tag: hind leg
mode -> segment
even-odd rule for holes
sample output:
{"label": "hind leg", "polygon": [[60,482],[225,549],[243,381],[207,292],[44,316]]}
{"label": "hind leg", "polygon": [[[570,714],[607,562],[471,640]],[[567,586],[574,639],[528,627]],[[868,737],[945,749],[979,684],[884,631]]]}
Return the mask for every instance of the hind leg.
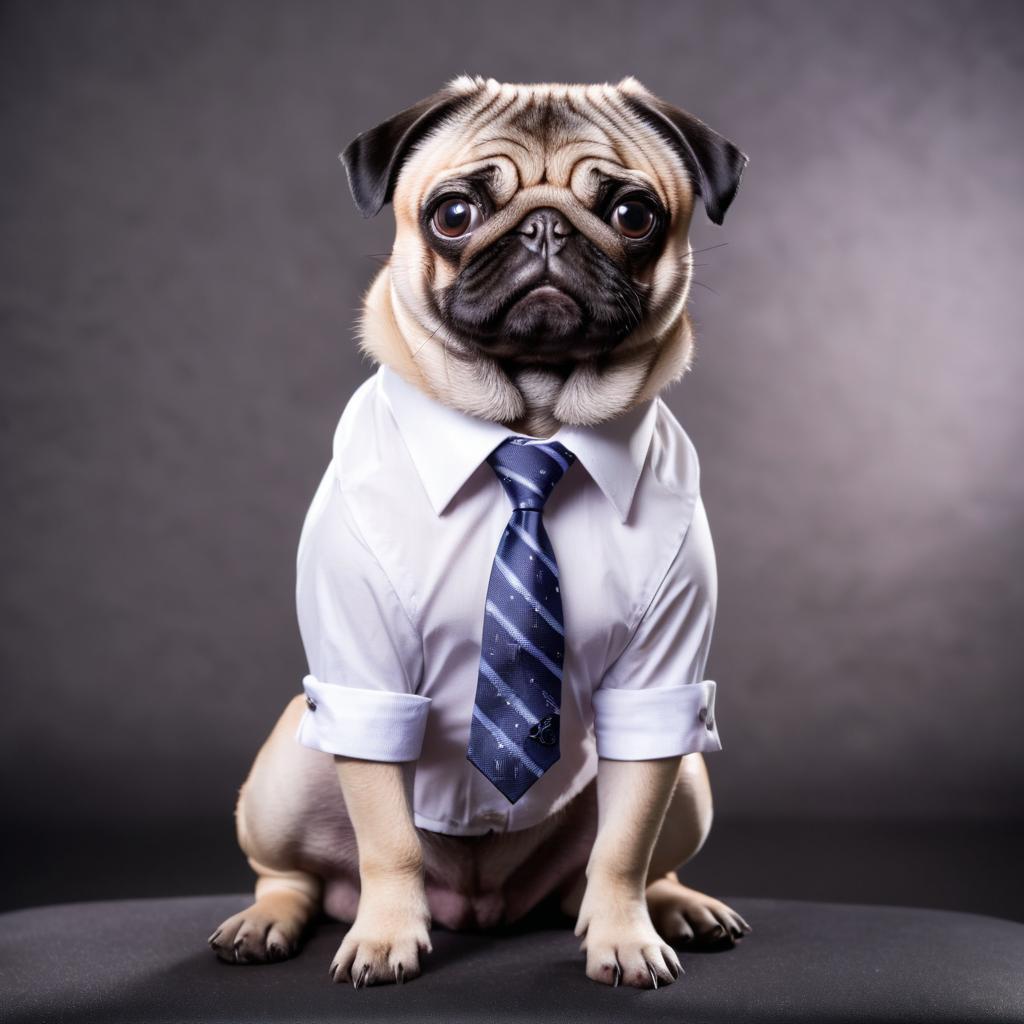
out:
{"label": "hind leg", "polygon": [[[306,847],[310,839],[319,839],[324,847],[345,851],[347,844],[339,828],[323,823],[308,807],[340,807],[341,801],[330,758],[296,744],[294,734],[303,705],[300,697],[290,702],[261,749],[239,794],[235,815],[238,843],[257,875],[254,903],[226,920],[210,935],[209,944],[222,961],[247,964],[275,962],[295,955],[307,928],[322,907],[323,881],[309,869],[312,860]],[[329,784],[330,800],[319,791]]]}
{"label": "hind leg", "polygon": [[224,921],[209,938],[209,943],[220,959],[228,962],[246,964],[276,962],[293,956],[298,950],[307,926],[319,910],[321,898],[321,884],[319,878],[302,871],[280,871],[269,868],[249,857],[249,862],[258,876],[255,891],[255,901],[251,906]]}

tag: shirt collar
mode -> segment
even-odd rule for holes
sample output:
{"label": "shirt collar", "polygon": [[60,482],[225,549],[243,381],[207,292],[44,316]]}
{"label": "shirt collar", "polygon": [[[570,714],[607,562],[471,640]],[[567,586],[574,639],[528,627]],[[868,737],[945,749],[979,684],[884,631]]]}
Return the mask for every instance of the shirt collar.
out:
{"label": "shirt collar", "polygon": [[[425,394],[383,363],[378,370],[378,381],[435,512],[440,516],[469,478],[500,442],[514,433],[502,425],[454,409]],[[557,440],[573,452],[614,507],[621,521],[626,522],[651,441],[657,412],[656,399],[649,399],[606,423],[588,427],[563,425],[550,440]]]}

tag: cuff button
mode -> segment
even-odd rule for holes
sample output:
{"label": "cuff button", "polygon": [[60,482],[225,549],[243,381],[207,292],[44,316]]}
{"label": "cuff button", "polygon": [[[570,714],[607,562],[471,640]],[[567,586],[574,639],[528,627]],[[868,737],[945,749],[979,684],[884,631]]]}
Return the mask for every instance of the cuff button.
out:
{"label": "cuff button", "polygon": [[310,711],[314,711],[317,709],[317,705],[315,701],[307,694],[305,697],[305,702]]}
{"label": "cuff button", "polygon": [[705,706],[701,707],[698,713],[698,719],[702,722],[706,722],[708,718],[708,708]]}

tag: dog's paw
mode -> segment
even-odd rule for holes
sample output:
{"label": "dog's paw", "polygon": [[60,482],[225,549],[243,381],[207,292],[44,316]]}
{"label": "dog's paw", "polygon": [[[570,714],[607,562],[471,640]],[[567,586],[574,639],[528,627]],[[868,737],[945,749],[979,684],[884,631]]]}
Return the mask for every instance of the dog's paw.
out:
{"label": "dog's paw", "polygon": [[703,945],[734,944],[751,930],[751,926],[736,912],[723,902],[684,886],[670,876],[658,880],[648,886],[646,893],[651,920],[661,936],[669,942],[692,942]]}
{"label": "dog's paw", "polygon": [[622,984],[640,988],[656,988],[674,982],[683,971],[675,951],[659,936],[650,919],[646,906],[642,900],[611,900],[602,908],[590,912],[585,898],[576,930],[576,935],[586,935],[580,949],[587,951],[586,974],[592,980],[615,986]]}
{"label": "dog's paw", "polygon": [[420,953],[432,951],[429,935],[430,919],[425,899],[383,906],[361,905],[355,921],[346,935],[331,964],[329,975],[334,982],[351,982],[356,989],[375,984],[402,983],[420,974]]}
{"label": "dog's paw", "polygon": [[293,897],[284,891],[262,896],[250,907],[226,919],[207,940],[219,959],[229,963],[246,964],[272,963],[287,959],[297,952],[304,927],[309,915],[307,902],[297,894]]}

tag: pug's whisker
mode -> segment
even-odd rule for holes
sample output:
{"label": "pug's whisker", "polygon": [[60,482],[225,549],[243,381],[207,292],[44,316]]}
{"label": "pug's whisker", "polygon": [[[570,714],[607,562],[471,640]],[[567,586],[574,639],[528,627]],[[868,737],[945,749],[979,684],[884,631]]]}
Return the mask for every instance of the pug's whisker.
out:
{"label": "pug's whisker", "polygon": [[640,325],[643,319],[641,303],[635,295],[631,297],[635,300],[631,302],[629,296],[625,296],[619,293],[614,293],[614,297],[617,304],[625,315],[627,328],[631,331]]}
{"label": "pug's whisker", "polygon": [[[438,324],[436,328],[413,350],[412,355],[413,358],[433,339],[445,324],[442,319]],[[442,336],[442,342],[445,343],[446,339]]]}
{"label": "pug's whisker", "polygon": [[691,278],[691,283],[703,288],[719,297],[720,294],[717,290],[706,284],[694,278]]}
{"label": "pug's whisker", "polygon": [[717,244],[699,249],[691,249],[684,255],[684,259],[697,254],[707,252],[727,246],[729,242],[723,242]]}
{"label": "pug's whisker", "polygon": [[616,303],[623,313],[627,330],[632,331],[640,322],[640,318],[635,315],[635,311],[620,297],[616,297]]}

